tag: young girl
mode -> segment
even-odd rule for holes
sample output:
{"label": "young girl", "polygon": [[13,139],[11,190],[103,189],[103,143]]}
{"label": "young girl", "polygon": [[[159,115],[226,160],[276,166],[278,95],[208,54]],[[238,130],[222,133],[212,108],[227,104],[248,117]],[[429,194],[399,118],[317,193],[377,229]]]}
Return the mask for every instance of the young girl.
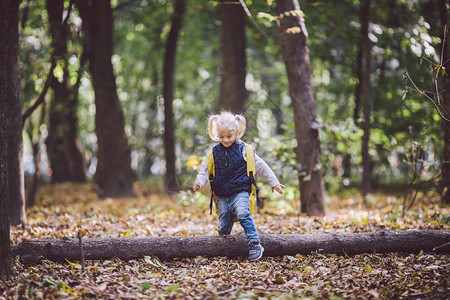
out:
{"label": "young girl", "polygon": [[[215,171],[215,176],[210,188],[218,198],[217,205],[219,216],[218,233],[221,235],[229,235],[232,229],[234,222],[234,217],[236,216],[244,230],[249,248],[249,260],[256,260],[262,257],[264,249],[260,244],[259,236],[254,221],[250,212],[250,207],[249,194],[251,190],[251,181],[247,173],[246,155],[244,143],[240,140],[244,133],[246,128],[246,121],[244,117],[240,115],[234,115],[229,112],[223,112],[219,115],[214,115],[208,118],[208,131],[211,138],[219,143],[213,147],[213,152]],[[256,174],[260,175],[271,185],[272,189],[282,194],[285,186],[280,183],[271,169],[259,156],[255,154],[255,160]],[[206,159],[202,162],[201,168],[193,186],[193,190],[197,191],[208,182],[209,177]]]}

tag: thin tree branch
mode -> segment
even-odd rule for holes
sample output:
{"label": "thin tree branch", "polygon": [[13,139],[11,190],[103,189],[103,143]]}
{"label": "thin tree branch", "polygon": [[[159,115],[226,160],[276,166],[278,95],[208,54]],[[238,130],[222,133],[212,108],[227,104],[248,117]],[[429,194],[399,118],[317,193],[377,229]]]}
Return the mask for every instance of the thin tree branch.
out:
{"label": "thin tree branch", "polygon": [[80,223],[80,228],[78,232],[79,245],[80,249],[80,259],[82,268],[82,272],[85,273],[85,258],[83,246],[82,237],[81,220]]}
{"label": "thin tree branch", "polygon": [[441,60],[440,58],[441,65],[442,67],[442,63],[444,58],[444,54],[446,38],[447,29],[447,25],[444,26],[443,39],[441,53]]}
{"label": "thin tree branch", "polygon": [[443,66],[447,64],[450,60],[450,59],[448,59],[441,65]]}
{"label": "thin tree branch", "polygon": [[253,289],[265,291],[274,292],[279,292],[283,293],[287,291],[283,290],[275,289],[263,288],[265,287],[252,286],[245,286],[239,287],[233,287],[229,289],[221,291],[217,293],[218,296],[227,294],[228,293],[241,289],[247,290],[251,290]]}
{"label": "thin tree branch", "polygon": [[141,2],[138,0],[128,0],[130,1],[126,1],[119,4],[111,10],[114,10],[112,11],[124,9],[128,7],[129,5],[138,4]]}
{"label": "thin tree branch", "polygon": [[269,39],[273,39],[272,40],[274,39],[272,38],[257,24],[247,6],[246,5],[244,0],[239,0],[239,1],[245,12],[249,18],[251,22],[262,35]]}
{"label": "thin tree branch", "polygon": [[441,104],[439,93],[438,80],[439,73],[441,69],[441,66],[443,65],[439,65],[438,69],[436,71],[435,80],[434,80],[436,96],[437,98],[437,104]]}
{"label": "thin tree branch", "polygon": [[54,58],[52,58],[52,61],[50,69],[45,83],[43,89],[41,93],[32,106],[28,108],[22,116],[22,124],[24,124],[27,119],[36,109],[41,103],[43,103],[48,90],[54,77],[52,75],[56,65],[56,62]]}
{"label": "thin tree branch", "polygon": [[[450,116],[448,112],[441,106],[441,102],[440,95],[443,91],[439,91],[438,81],[441,70],[446,68],[443,67],[450,59],[443,63],[444,57],[445,44],[446,38],[447,27],[445,24],[440,60],[439,64],[436,64],[424,57],[422,58],[424,59],[433,66],[433,65],[437,67],[432,68],[432,72],[436,71],[436,75],[434,77],[433,81],[435,88],[435,93],[420,90],[411,78],[407,72],[404,73],[408,79],[413,85],[415,89],[419,94],[424,95],[427,99],[431,101],[435,107],[436,110],[444,121],[450,122]],[[433,98],[428,95],[428,93],[436,96],[437,100],[433,100]],[[444,76],[446,75],[444,70]],[[410,87],[406,86],[406,87],[411,89]]]}
{"label": "thin tree branch", "polygon": [[237,290],[241,287],[234,287],[232,288],[218,292],[217,291],[217,296],[224,295]]}
{"label": "thin tree branch", "polygon": [[[409,81],[413,84],[414,88],[414,89],[408,86],[405,87],[416,91],[420,94],[424,96],[434,105],[436,110],[439,114],[441,118],[448,122],[450,122],[449,114],[448,113],[440,104],[435,102],[432,97],[431,97],[426,93],[430,93],[434,95],[435,93],[420,90],[411,78],[408,72],[403,73],[406,75]],[[439,100],[439,96],[437,96],[438,98]]]}
{"label": "thin tree branch", "polygon": [[70,0],[69,6],[68,9],[67,14],[63,22],[63,28],[67,25],[69,17],[70,17],[74,1],[75,0]]}
{"label": "thin tree branch", "polygon": [[24,29],[26,24],[28,20],[30,7],[29,4],[29,0],[26,0],[24,6],[21,22],[21,30],[23,30]]}

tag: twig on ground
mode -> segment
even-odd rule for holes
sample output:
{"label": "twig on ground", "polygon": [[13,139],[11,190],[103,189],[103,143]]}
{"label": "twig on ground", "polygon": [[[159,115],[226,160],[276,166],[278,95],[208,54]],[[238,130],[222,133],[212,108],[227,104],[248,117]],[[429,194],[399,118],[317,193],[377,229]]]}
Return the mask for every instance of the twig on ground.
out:
{"label": "twig on ground", "polygon": [[254,289],[271,292],[278,292],[283,293],[287,291],[283,290],[275,289],[261,287],[255,286],[240,286],[242,287],[237,286],[239,287],[234,287],[217,293],[218,296],[226,294],[240,289],[246,289],[244,290]]}
{"label": "twig on ground", "polygon": [[82,272],[85,273],[85,260],[83,247],[82,240],[82,230],[80,225],[80,228],[78,232],[78,236],[79,242],[81,260]]}

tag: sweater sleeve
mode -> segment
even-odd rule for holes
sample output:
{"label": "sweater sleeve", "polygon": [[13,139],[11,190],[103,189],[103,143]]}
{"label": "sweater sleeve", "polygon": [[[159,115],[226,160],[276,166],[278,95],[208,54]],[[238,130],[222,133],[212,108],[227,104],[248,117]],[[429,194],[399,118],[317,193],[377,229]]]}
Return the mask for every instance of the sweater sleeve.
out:
{"label": "sweater sleeve", "polygon": [[272,187],[276,186],[276,185],[280,184],[280,183],[276,176],[269,166],[268,166],[266,162],[255,153],[255,162],[256,174],[259,175],[265,179],[270,185]]}
{"label": "sweater sleeve", "polygon": [[208,167],[207,166],[206,157],[202,162],[200,170],[197,176],[194,184],[197,183],[199,183],[201,187],[205,186],[207,183],[209,179]]}

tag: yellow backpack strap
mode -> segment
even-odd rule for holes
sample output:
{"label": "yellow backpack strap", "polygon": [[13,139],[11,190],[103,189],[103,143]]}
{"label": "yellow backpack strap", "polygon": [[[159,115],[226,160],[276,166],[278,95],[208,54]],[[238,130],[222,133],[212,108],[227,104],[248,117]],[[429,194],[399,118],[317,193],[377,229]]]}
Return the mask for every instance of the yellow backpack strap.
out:
{"label": "yellow backpack strap", "polygon": [[211,184],[214,178],[215,174],[215,170],[213,152],[211,147],[206,156],[207,168],[208,168],[209,178],[211,189],[210,209],[210,214],[212,214],[213,200],[215,195],[212,189],[212,185]]}
{"label": "yellow backpack strap", "polygon": [[245,144],[246,153],[247,167],[247,175],[250,177],[251,183],[254,187],[256,192],[257,206],[260,207],[259,188],[258,188],[255,180],[254,177],[256,175],[256,171],[255,160],[254,151],[252,146],[248,144]]}
{"label": "yellow backpack strap", "polygon": [[206,160],[208,169],[208,173],[214,177],[215,175],[214,159],[213,154],[212,147],[208,152],[206,156]]}
{"label": "yellow backpack strap", "polygon": [[256,167],[255,166],[255,161],[253,148],[251,145],[247,144],[245,144],[246,151],[247,169],[247,174],[250,178],[251,177],[251,173],[249,172],[254,172],[252,173],[254,176]]}

